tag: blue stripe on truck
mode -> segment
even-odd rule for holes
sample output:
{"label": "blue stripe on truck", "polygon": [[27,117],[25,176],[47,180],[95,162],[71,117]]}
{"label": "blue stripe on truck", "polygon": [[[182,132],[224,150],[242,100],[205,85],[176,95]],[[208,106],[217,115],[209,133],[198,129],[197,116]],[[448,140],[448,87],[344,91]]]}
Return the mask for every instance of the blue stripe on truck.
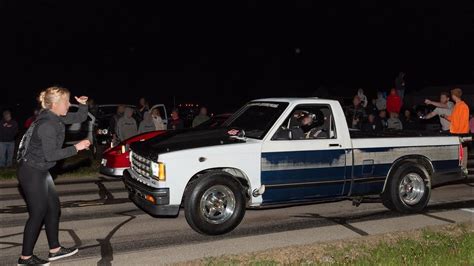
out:
{"label": "blue stripe on truck", "polygon": [[[266,192],[263,195],[263,203],[280,203],[304,200],[331,198],[348,194],[352,174],[354,178],[354,185],[352,188],[352,195],[377,194],[382,191],[385,179],[392,164],[355,165],[353,169],[350,167],[345,168],[345,150],[304,151],[262,153],[262,162],[261,183],[267,186]],[[443,160],[441,161],[433,161],[433,166],[436,172],[441,171],[448,171],[457,169],[459,164],[458,160]],[[391,148],[376,148],[372,149],[364,149],[364,151],[371,152],[390,152]]]}

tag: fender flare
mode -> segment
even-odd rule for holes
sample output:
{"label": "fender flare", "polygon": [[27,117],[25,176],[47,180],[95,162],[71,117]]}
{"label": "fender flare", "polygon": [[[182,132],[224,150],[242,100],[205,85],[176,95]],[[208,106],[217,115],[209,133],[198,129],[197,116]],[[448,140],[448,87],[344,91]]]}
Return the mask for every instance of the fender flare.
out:
{"label": "fender flare", "polygon": [[398,168],[404,164],[409,163],[421,164],[423,166],[421,170],[425,171],[426,176],[430,179],[428,180],[430,187],[431,185],[431,178],[433,173],[435,172],[434,167],[430,159],[423,155],[406,155],[395,160],[388,172],[381,193],[384,193],[387,184],[389,179],[398,169]]}

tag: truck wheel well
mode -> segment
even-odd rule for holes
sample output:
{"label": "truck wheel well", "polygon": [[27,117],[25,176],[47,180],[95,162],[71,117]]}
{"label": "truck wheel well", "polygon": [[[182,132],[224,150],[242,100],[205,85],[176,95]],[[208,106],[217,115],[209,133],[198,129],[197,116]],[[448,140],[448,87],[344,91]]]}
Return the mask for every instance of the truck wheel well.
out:
{"label": "truck wheel well", "polygon": [[[402,165],[408,163],[413,163],[421,166],[426,170],[428,174],[428,178],[432,178],[431,177],[434,172],[434,168],[431,161],[427,157],[420,155],[408,155],[410,156],[405,156],[397,159],[393,164],[388,173],[386,178],[382,192],[382,194],[385,190],[388,181],[395,173],[397,168]],[[429,180],[430,182],[431,184],[431,180]]]}
{"label": "truck wheel well", "polygon": [[197,173],[193,176],[191,178],[186,185],[185,192],[183,195],[183,201],[188,189],[192,183],[197,181],[202,175],[207,174],[211,172],[222,172],[233,177],[236,181],[238,181],[245,190],[245,195],[247,199],[248,202],[251,198],[250,183],[248,179],[244,173],[240,170],[235,168],[213,168],[211,169],[207,169]]}

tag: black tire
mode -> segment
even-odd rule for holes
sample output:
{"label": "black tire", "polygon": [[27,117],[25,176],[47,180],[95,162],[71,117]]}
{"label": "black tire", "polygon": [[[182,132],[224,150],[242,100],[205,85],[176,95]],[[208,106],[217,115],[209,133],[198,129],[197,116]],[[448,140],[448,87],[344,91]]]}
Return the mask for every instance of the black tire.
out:
{"label": "black tire", "polygon": [[[386,185],[385,190],[382,194],[382,201],[384,206],[391,210],[403,213],[417,213],[423,210],[427,205],[430,199],[431,191],[430,178],[428,173],[424,167],[413,163],[407,163],[402,165],[401,165],[389,179]],[[415,181],[402,186],[403,180],[410,180],[412,179]],[[420,177],[423,180],[419,180]]]}
{"label": "black tire", "polygon": [[[223,172],[210,172],[191,182],[187,187],[184,202],[184,210],[186,219],[189,225],[198,233],[209,235],[218,235],[228,233],[237,227],[243,218],[246,210],[246,198],[244,194],[243,188],[239,182],[232,176]],[[233,205],[233,213],[224,215],[224,212],[216,212],[228,218],[221,221],[209,219],[201,209],[203,201],[205,202],[206,195],[215,189],[222,190],[229,194],[227,202],[221,204],[230,210]],[[233,204],[231,199],[230,192],[232,192],[234,199]],[[209,210],[206,206],[205,210]],[[223,196],[225,193],[221,193]]]}

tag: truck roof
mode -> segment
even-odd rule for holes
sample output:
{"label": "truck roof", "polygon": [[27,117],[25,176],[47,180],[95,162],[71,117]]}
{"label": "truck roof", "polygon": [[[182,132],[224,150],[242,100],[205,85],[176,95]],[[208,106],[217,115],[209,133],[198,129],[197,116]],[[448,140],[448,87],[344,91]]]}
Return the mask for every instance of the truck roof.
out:
{"label": "truck roof", "polygon": [[305,97],[307,98],[301,97],[296,97],[294,98],[291,97],[287,98],[265,98],[252,100],[252,102],[287,102],[291,104],[306,104],[310,103],[319,104],[325,103],[323,104],[334,103],[340,104],[337,100],[325,99],[314,97]]}

